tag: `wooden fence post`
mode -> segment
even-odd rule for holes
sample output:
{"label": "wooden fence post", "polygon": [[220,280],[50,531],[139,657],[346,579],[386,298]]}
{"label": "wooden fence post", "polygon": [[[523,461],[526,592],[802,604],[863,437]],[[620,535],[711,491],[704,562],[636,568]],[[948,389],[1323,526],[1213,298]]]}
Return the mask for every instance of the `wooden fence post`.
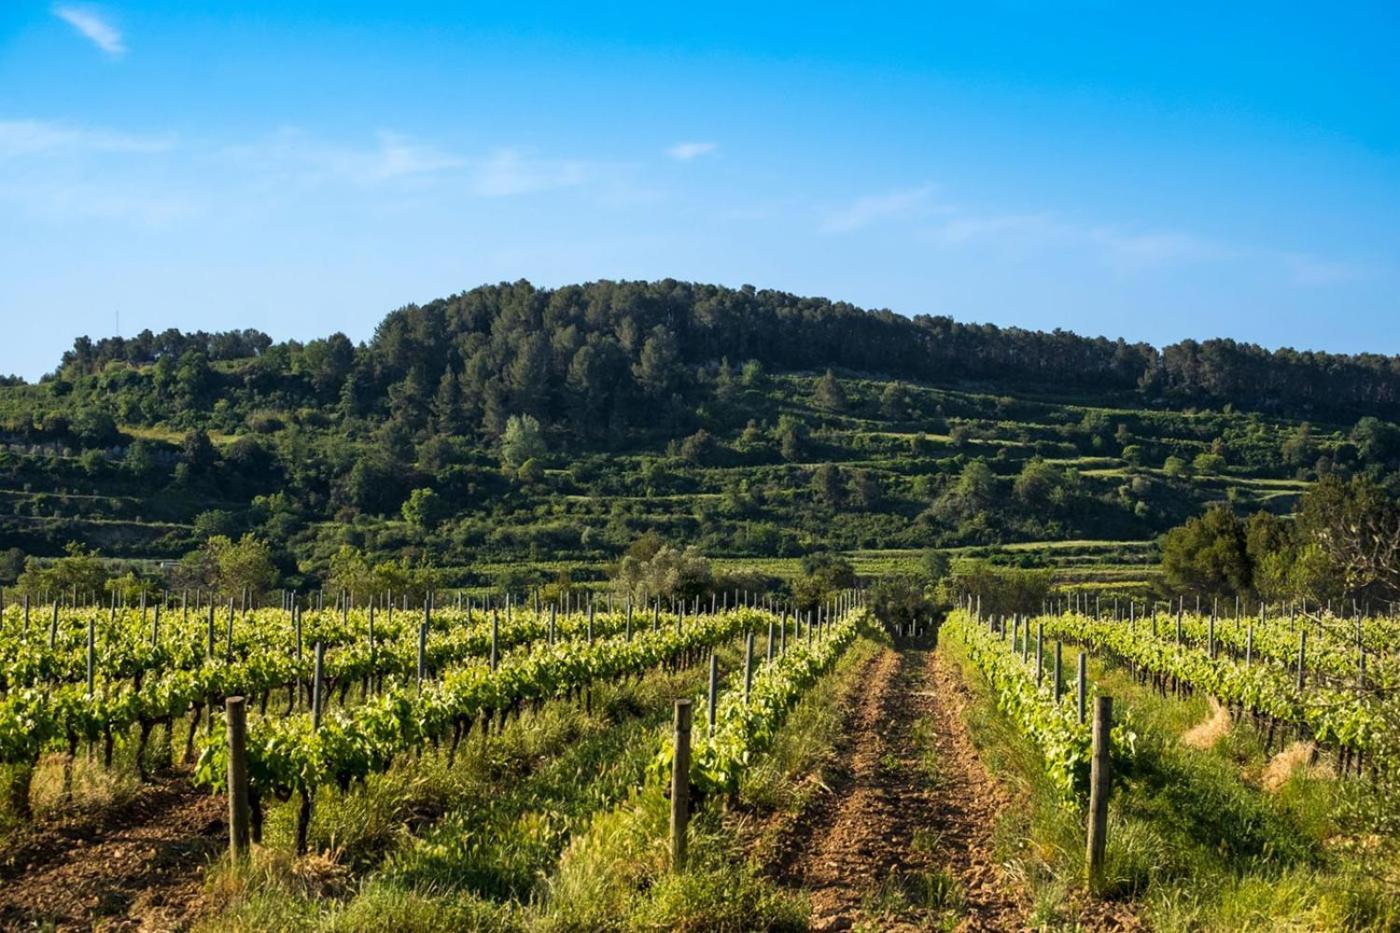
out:
{"label": "wooden fence post", "polygon": [[1297,674],[1297,690],[1300,692],[1304,691],[1306,675],[1306,661],[1307,631],[1304,629],[1300,631],[1299,642]]}
{"label": "wooden fence post", "polygon": [[492,618],[490,640],[490,670],[495,671],[498,667],[499,614],[493,611]]}
{"label": "wooden fence post", "polygon": [[708,723],[708,733],[712,735],[715,729],[717,708],[717,691],[718,683],[717,654],[712,649],[709,658],[708,695],[707,715]]}
{"label": "wooden fence post", "polygon": [[317,640],[314,649],[314,663],[312,693],[312,710],[313,730],[318,729],[323,710],[323,684],[324,642]]}
{"label": "wooden fence post", "polygon": [[1035,649],[1036,657],[1036,684],[1038,688],[1043,682],[1044,670],[1044,647],[1043,622],[1039,622],[1037,625]]}
{"label": "wooden fence post", "polygon": [[750,631],[746,633],[745,644],[744,679],[744,704],[748,704],[750,696],[752,681],[754,638],[754,633]]}
{"label": "wooden fence post", "polygon": [[419,627],[418,633],[416,662],[416,677],[417,689],[421,693],[423,681],[426,675],[426,645],[428,630],[428,623],[426,617]]}
{"label": "wooden fence post", "polygon": [[86,649],[86,694],[89,699],[94,696],[95,684],[95,628],[93,619],[89,617],[87,626]]}
{"label": "wooden fence post", "polygon": [[689,814],[689,783],[692,704],[689,699],[677,699],[675,703],[674,720],[674,741],[670,823],[672,871],[684,870],[687,852],[687,829]]}
{"label": "wooden fence post", "polygon": [[225,701],[228,751],[228,787],[230,814],[230,853],[235,860],[241,860],[247,857],[250,846],[250,807],[246,750],[246,702],[243,696],[230,696]]}
{"label": "wooden fence post", "polygon": [[1101,879],[1106,843],[1108,804],[1112,782],[1112,765],[1110,747],[1112,701],[1110,696],[1098,696],[1095,703],[1092,731],[1092,747],[1087,842],[1086,852],[1088,881],[1092,891]]}
{"label": "wooden fence post", "polygon": [[1078,722],[1082,724],[1086,719],[1086,708],[1087,686],[1086,682],[1087,664],[1085,652],[1079,651],[1077,665],[1077,681],[1076,686]]}

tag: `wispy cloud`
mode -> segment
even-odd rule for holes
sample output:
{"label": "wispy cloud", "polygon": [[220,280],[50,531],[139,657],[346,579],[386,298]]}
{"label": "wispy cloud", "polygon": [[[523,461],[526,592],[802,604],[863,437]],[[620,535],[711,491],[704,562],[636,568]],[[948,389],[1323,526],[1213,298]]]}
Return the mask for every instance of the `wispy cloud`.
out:
{"label": "wispy cloud", "polygon": [[576,160],[544,159],[533,157],[514,149],[501,149],[471,165],[470,191],[482,197],[500,197],[525,194],[579,185],[587,178],[586,164]]}
{"label": "wispy cloud", "polygon": [[261,141],[227,147],[224,154],[240,164],[265,174],[309,184],[337,181],[366,186],[444,172],[465,165],[465,160],[430,145],[418,142],[398,133],[380,131],[373,145],[355,146],[324,141],[297,129],[286,128]]}
{"label": "wispy cloud", "polygon": [[175,138],[170,135],[145,135],[115,132],[103,129],[86,128],[44,121],[26,120],[0,120],[0,158],[60,152],[114,152],[147,153],[165,151],[175,147]]}
{"label": "wispy cloud", "polygon": [[1223,258],[1236,250],[1193,234],[1174,231],[1133,231],[1109,224],[1076,222],[1045,212],[984,214],[956,211],[954,216],[929,231],[930,238],[941,246],[958,246],[979,243],[1020,248],[1055,248],[1074,247],[1094,249],[1122,268],[1137,269],[1183,260]]}
{"label": "wispy cloud", "polygon": [[345,183],[368,189],[388,184],[411,185],[420,190],[430,186],[446,195],[461,192],[473,197],[500,198],[576,186],[592,179],[591,164],[577,159],[541,157],[526,150],[504,147],[479,155],[460,154],[392,132],[380,131],[373,146],[356,146],[322,140],[296,129],[285,129],[258,143],[227,147],[225,160],[256,169],[264,178],[306,186]]}
{"label": "wispy cloud", "polygon": [[114,184],[88,181],[81,178],[61,178],[53,179],[21,177],[12,181],[0,182],[0,203],[8,203],[32,218],[55,224],[95,221],[115,222],[144,227],[166,226],[199,213],[201,206],[198,199],[165,186],[130,181]]}
{"label": "wispy cloud", "polygon": [[718,144],[710,141],[683,141],[675,144],[666,150],[667,155],[674,160],[685,162],[692,161],[700,157],[713,154],[718,150]]}
{"label": "wispy cloud", "polygon": [[938,246],[949,248],[977,246],[1026,251],[1077,250],[1094,256],[1118,273],[1134,273],[1186,263],[1228,263],[1256,268],[1262,273],[1299,287],[1328,287],[1358,281],[1374,273],[1372,266],[1348,260],[1278,249],[1262,245],[1234,243],[1187,231],[1135,230],[1109,223],[1074,221],[1050,212],[986,213],[956,209],[948,219],[923,235]]}
{"label": "wispy cloud", "polygon": [[1283,256],[1284,260],[1289,270],[1292,284],[1305,287],[1316,287],[1334,285],[1352,282],[1367,276],[1372,271],[1367,267],[1358,263],[1303,254],[1288,253]]}
{"label": "wispy cloud", "polygon": [[55,5],[52,9],[53,14],[71,25],[75,30],[109,56],[120,57],[126,54],[127,50],[122,33],[109,20],[101,11],[94,7],[86,6]]}
{"label": "wispy cloud", "polygon": [[865,196],[857,199],[845,207],[828,214],[818,228],[824,233],[846,233],[863,228],[875,223],[913,215],[928,206],[934,191],[933,185],[927,185],[878,195]]}

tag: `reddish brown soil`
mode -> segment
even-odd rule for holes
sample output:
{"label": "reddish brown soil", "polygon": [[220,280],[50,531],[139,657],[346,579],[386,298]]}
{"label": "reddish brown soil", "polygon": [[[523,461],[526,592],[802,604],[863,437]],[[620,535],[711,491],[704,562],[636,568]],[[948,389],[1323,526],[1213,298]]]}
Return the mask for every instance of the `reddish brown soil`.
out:
{"label": "reddish brown soil", "polygon": [[18,928],[175,930],[187,926],[201,901],[203,869],[207,861],[227,846],[226,802],[194,790],[187,775],[171,774],[142,789],[128,804],[102,812],[39,825],[0,854],[0,929]]}
{"label": "reddish brown soil", "polygon": [[[954,919],[961,930],[1019,930],[1024,925],[1024,904],[1001,873],[993,855],[992,834],[1000,813],[1012,804],[1004,789],[989,777],[977,757],[960,714],[964,700],[958,675],[931,651],[884,651],[857,682],[857,692],[837,748],[838,758],[830,785],[779,845],[786,854],[777,869],[787,883],[810,892],[814,930],[837,930],[859,925],[885,930],[926,929],[937,919]],[[953,879],[955,894],[932,907],[922,906],[917,892],[894,898],[878,896],[882,888],[916,892],[918,877],[942,874]],[[920,757],[920,735],[925,747],[932,746],[933,774]]]}

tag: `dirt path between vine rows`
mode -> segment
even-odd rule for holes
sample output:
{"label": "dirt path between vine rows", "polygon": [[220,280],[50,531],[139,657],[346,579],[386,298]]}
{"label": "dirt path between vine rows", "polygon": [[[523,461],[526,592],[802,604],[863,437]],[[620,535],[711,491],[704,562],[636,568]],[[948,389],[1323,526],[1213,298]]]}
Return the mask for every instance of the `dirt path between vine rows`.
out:
{"label": "dirt path between vine rows", "polygon": [[0,930],[22,928],[168,930],[182,929],[197,911],[203,894],[203,870],[208,860],[227,846],[226,802],[194,789],[187,774],[173,773],[156,780],[123,805],[95,814],[82,814],[39,825],[0,854]]}
{"label": "dirt path between vine rows", "polygon": [[844,930],[858,925],[886,930],[927,929],[937,916],[964,930],[1016,930],[1024,927],[1025,904],[1002,874],[994,855],[992,835],[1000,813],[1013,805],[1008,793],[985,772],[961,717],[966,692],[957,673],[935,652],[911,650],[882,652],[858,681],[838,748],[835,780],[782,841],[779,871],[786,883],[809,892],[814,930]]}

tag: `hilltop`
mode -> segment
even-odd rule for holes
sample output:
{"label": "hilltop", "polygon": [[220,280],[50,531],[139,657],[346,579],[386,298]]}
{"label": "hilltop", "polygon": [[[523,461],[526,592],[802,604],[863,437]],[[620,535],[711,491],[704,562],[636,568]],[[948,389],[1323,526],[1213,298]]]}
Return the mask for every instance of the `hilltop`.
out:
{"label": "hilltop", "polygon": [[858,568],[872,571],[914,562],[924,548],[995,550],[1005,559],[1111,574],[1107,565],[1147,560],[1154,537],[1215,501],[1282,512],[1319,473],[1393,469],[1400,365],[1394,358],[1271,351],[1224,340],[1165,347],[901,315],[777,292],[666,282],[601,282],[546,291],[521,283],[488,286],[388,314],[367,344],[336,334],[306,343],[278,343],[254,331],[81,339],[38,385],[0,385],[0,534],[10,547],[46,556],[77,540],[127,559],[175,558],[209,535],[254,532],[275,546],[284,575],[316,574],[342,542],[384,554],[429,554],[461,584],[500,582],[495,576],[603,565],[645,530],[697,545],[726,563],[781,572],[799,558],[824,549],[855,552]]}

